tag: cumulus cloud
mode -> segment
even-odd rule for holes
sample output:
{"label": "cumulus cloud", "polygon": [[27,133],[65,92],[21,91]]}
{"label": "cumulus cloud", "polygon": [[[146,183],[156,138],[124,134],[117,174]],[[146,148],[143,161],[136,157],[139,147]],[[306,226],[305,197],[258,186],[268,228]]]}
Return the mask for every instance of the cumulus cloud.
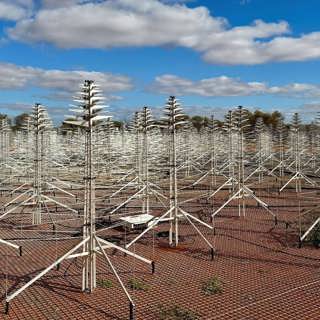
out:
{"label": "cumulus cloud", "polygon": [[31,108],[32,107],[28,104],[24,103],[18,103],[20,102],[14,103],[7,103],[1,102],[0,104],[0,108],[1,110],[17,112],[30,112]]}
{"label": "cumulus cloud", "polygon": [[149,90],[165,94],[184,95],[195,95],[209,97],[247,96],[268,94],[299,98],[311,98],[320,97],[320,85],[300,83],[294,83],[281,86],[270,86],[266,83],[262,82],[245,82],[238,79],[225,76],[203,79],[198,81],[194,81],[174,75],[168,74],[156,77],[154,83],[149,88]]}
{"label": "cumulus cloud", "polygon": [[79,83],[86,79],[95,80],[101,87],[106,94],[110,94],[114,92],[126,91],[132,89],[133,85],[131,79],[126,76],[100,72],[76,70],[69,71],[59,70],[47,70],[39,68],[28,67],[5,63],[0,63],[0,89],[20,89],[28,87],[36,87],[61,91],[57,95],[66,93],[68,94],[77,90]]}
{"label": "cumulus cloud", "polygon": [[26,19],[19,21],[16,26],[8,32],[13,39],[33,42],[42,41],[51,42],[60,47],[67,48],[89,47],[94,48],[104,48],[128,46],[138,46],[175,45],[190,46],[195,45],[199,37],[203,37],[210,32],[222,30],[224,19],[212,19],[207,9],[203,7],[192,9],[182,5],[167,5],[156,0],[142,0],[138,1],[128,0],[111,0],[97,3],[93,2],[70,5],[67,9],[58,7],[50,9],[43,9],[37,12],[34,18]]}
{"label": "cumulus cloud", "polygon": [[320,58],[320,32],[315,32],[296,37],[285,36],[290,30],[288,23],[284,21],[268,23],[260,20],[254,21],[251,25],[230,27],[226,19],[219,17],[212,16],[207,8],[202,6],[191,8],[182,3],[187,1],[131,0],[102,0],[98,1],[76,0],[63,0],[57,1],[43,0],[41,8],[31,17],[20,19],[15,26],[8,31],[9,37],[16,40],[31,42],[48,42],[62,48],[104,48],[138,46],[178,46],[190,48],[201,53],[204,59],[209,63],[230,64],[258,64],[273,61],[299,61]]}
{"label": "cumulus cloud", "polygon": [[320,96],[320,85],[301,83],[294,83],[283,86],[277,86],[271,87],[268,89],[268,93],[273,94],[287,96],[299,98],[319,98]]}
{"label": "cumulus cloud", "polygon": [[31,0],[2,0],[0,3],[0,20],[9,20],[16,21],[25,18],[29,16],[32,10],[33,5],[33,1]]}
{"label": "cumulus cloud", "polygon": [[98,1],[68,0],[55,1],[43,0],[40,8],[33,16],[19,20],[15,26],[9,29],[8,34],[10,38],[20,41],[33,42],[48,42],[62,48],[97,48],[157,46],[181,46],[200,52],[205,60],[210,63],[229,64],[258,64],[273,61],[301,61],[320,57],[320,32],[315,32],[296,37],[286,36],[291,31],[288,23],[284,21],[274,22],[255,21],[250,25],[230,27],[227,20],[221,17],[212,16],[206,7],[200,6],[191,8],[179,1],[139,0],[102,0]]}
{"label": "cumulus cloud", "polygon": [[169,4],[175,4],[193,2],[198,1],[196,0],[160,0],[161,2]]}
{"label": "cumulus cloud", "polygon": [[[44,8],[48,9],[48,8],[52,9],[53,8],[65,8],[78,4],[89,2],[90,1],[84,0],[53,0],[55,1],[49,0],[42,0],[41,3],[41,7]],[[94,2],[96,1],[92,1],[90,2]]]}
{"label": "cumulus cloud", "polygon": [[9,3],[0,3],[0,20],[17,20],[23,17],[25,13],[25,11],[21,8],[17,6],[13,5]]}
{"label": "cumulus cloud", "polygon": [[297,111],[298,112],[308,112],[317,114],[319,117],[320,109],[320,102],[314,102],[310,103],[307,103],[300,107]]}

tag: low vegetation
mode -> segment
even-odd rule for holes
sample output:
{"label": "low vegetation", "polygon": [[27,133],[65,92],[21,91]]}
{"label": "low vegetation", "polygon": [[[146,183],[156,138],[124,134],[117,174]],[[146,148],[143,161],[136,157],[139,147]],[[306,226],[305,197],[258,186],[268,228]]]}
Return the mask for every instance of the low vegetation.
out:
{"label": "low vegetation", "polygon": [[192,311],[183,308],[177,305],[173,305],[169,306],[159,305],[158,308],[159,308],[158,317],[159,320],[196,320],[200,319],[198,315]]}
{"label": "low vegetation", "polygon": [[134,290],[144,291],[148,291],[150,288],[150,286],[142,281],[138,279],[134,278],[131,278],[128,283],[130,288]]}
{"label": "low vegetation", "polygon": [[109,288],[113,287],[113,282],[111,280],[107,279],[98,279],[97,281],[97,285],[100,287],[105,288]]}
{"label": "low vegetation", "polygon": [[223,287],[222,282],[218,279],[219,278],[215,276],[203,283],[202,288],[202,292],[206,295],[219,294],[223,292]]}

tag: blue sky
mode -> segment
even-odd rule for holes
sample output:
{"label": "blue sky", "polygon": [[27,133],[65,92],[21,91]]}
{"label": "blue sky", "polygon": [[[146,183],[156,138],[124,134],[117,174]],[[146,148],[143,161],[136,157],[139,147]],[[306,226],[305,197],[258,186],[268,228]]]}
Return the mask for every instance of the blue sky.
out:
{"label": "blue sky", "polygon": [[135,110],[145,105],[151,106],[158,112],[169,94],[178,95],[187,111],[194,114],[209,114],[213,112],[219,117],[224,111],[240,104],[253,109],[280,110],[290,115],[294,111],[302,112],[307,118],[320,108],[319,68],[320,64],[320,28],[318,23],[319,1],[315,0],[227,0],[223,1],[213,0],[174,1],[170,0],[117,0],[95,1],[71,0],[1,0],[0,7],[1,49],[0,54],[0,112],[12,115],[29,110],[34,102],[40,102],[47,106],[50,114],[57,121],[64,118],[77,83],[90,76],[100,83],[106,95],[114,118],[128,119]]}

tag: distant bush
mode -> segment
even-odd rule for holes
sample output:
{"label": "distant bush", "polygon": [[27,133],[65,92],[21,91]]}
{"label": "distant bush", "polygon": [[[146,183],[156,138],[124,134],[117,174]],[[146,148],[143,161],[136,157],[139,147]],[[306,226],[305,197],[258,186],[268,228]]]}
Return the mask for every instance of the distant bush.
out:
{"label": "distant bush", "polygon": [[202,288],[203,293],[206,295],[218,294],[223,292],[222,282],[215,276],[203,283]]}
{"label": "distant bush", "polygon": [[198,315],[195,313],[189,310],[183,308],[177,305],[167,306],[159,305],[158,319],[161,320],[196,320],[200,319]]}
{"label": "distant bush", "polygon": [[97,280],[97,283],[99,287],[108,288],[114,287],[113,286],[113,284],[111,280],[107,279],[100,279],[102,280]]}
{"label": "distant bush", "polygon": [[316,247],[320,247],[320,226],[318,225],[315,229],[313,233],[312,232],[311,240],[314,246]]}
{"label": "distant bush", "polygon": [[137,279],[133,278],[131,279],[130,279],[128,283],[130,288],[134,290],[147,291],[150,289],[150,286],[143,282]]}

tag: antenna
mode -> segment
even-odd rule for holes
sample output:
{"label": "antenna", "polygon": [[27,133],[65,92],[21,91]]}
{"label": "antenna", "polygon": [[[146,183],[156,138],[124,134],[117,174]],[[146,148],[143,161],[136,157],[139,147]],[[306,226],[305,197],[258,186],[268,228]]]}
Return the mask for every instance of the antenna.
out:
{"label": "antenna", "polygon": [[[8,312],[10,302],[30,286],[65,260],[80,257],[83,259],[82,268],[82,290],[92,292],[96,287],[96,256],[98,251],[103,255],[127,297],[130,305],[130,319],[133,319],[134,303],[106,252],[108,248],[116,249],[144,262],[151,265],[154,271],[154,262],[144,258],[123,248],[101,238],[96,235],[95,179],[93,132],[94,127],[102,121],[109,118],[101,112],[106,107],[100,103],[103,101],[100,88],[90,80],[86,80],[82,86],[78,97],[74,98],[78,106],[72,110],[76,115],[68,118],[70,119],[65,122],[83,128],[85,133],[85,154],[84,187],[84,197],[83,234],[83,239],[66,253],[15,292],[7,296],[6,301]],[[42,128],[45,128],[46,118],[43,114],[43,108],[36,104],[34,111],[36,134],[41,133]]]}
{"label": "antenna", "polygon": [[[255,195],[254,191],[250,189],[246,182],[245,169],[245,137],[250,126],[248,122],[248,111],[241,106],[239,106],[233,111],[228,113],[227,122],[227,131],[229,138],[229,179],[208,198],[212,197],[225,186],[226,186],[233,182],[233,187],[234,191],[225,203],[212,213],[212,218],[214,219],[216,215],[232,201],[237,200],[238,202],[238,216],[246,216],[246,203],[245,199],[249,198],[253,199],[269,213],[273,216],[276,225],[277,223],[277,216],[272,212],[267,204]],[[236,141],[236,147],[237,145],[236,153],[234,153],[233,142]],[[235,135],[232,135],[233,131]]]}
{"label": "antenna", "polygon": [[148,227],[137,237],[128,244],[127,247],[131,246],[134,243],[150,230],[156,227],[160,222],[169,221],[169,245],[177,247],[179,243],[179,222],[182,218],[188,221],[195,230],[209,247],[212,259],[214,255],[214,249],[210,242],[206,238],[195,224],[194,221],[210,229],[214,229],[212,226],[195,217],[181,208],[179,204],[178,195],[177,159],[177,130],[183,126],[186,122],[184,121],[185,116],[182,111],[182,109],[175,96],[170,96],[164,108],[163,127],[167,133],[168,141],[169,165],[169,195],[170,199],[169,206],[169,210],[159,217],[155,218],[150,222]]}
{"label": "antenna", "polygon": [[300,117],[298,113],[294,113],[291,124],[291,144],[292,156],[293,160],[289,167],[290,168],[294,165],[294,173],[290,179],[280,188],[280,192],[284,190],[291,182],[295,182],[295,189],[297,193],[300,193],[302,189],[301,185],[302,179],[313,186],[316,186],[317,184],[303,173],[301,165],[301,156],[304,151],[302,145],[302,138],[300,130],[301,122]]}
{"label": "antenna", "polygon": [[4,206],[5,211],[0,216],[0,220],[5,219],[8,215],[16,213],[18,209],[24,210],[25,206],[29,206],[32,211],[32,225],[38,225],[42,223],[43,208],[50,215],[47,207],[47,203],[52,203],[58,206],[66,209],[74,213],[78,214],[77,210],[73,209],[69,206],[58,201],[49,195],[48,193],[54,189],[58,189],[62,192],[73,197],[75,196],[56,186],[51,182],[49,182],[48,176],[47,153],[49,143],[47,134],[49,135],[52,128],[52,123],[49,117],[46,108],[37,102],[32,109],[32,114],[28,121],[28,131],[30,127],[33,139],[32,147],[33,167],[33,180],[31,186],[26,183],[14,189],[11,193],[11,195],[19,191],[25,190],[12,200],[6,203]]}

